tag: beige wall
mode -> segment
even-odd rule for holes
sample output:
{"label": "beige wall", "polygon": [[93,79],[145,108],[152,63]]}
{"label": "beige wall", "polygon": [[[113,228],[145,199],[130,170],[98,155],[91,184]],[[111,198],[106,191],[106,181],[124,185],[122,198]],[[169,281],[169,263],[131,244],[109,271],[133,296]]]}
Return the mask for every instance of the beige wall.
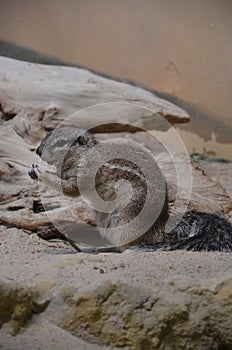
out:
{"label": "beige wall", "polygon": [[200,106],[217,116],[226,126],[231,127],[232,93],[232,0],[96,0],[19,0],[0,0],[0,38],[38,50],[43,53],[54,55],[60,58],[115,75],[132,79],[164,92],[168,92]]}

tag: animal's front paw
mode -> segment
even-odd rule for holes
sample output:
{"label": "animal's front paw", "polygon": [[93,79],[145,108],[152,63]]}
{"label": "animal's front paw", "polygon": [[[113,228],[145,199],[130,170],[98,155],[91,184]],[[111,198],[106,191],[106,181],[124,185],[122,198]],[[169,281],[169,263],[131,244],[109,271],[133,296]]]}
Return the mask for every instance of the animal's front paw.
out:
{"label": "animal's front paw", "polygon": [[40,171],[38,167],[38,165],[32,164],[32,167],[30,171],[28,171],[28,175],[34,180],[37,180],[39,176]]}

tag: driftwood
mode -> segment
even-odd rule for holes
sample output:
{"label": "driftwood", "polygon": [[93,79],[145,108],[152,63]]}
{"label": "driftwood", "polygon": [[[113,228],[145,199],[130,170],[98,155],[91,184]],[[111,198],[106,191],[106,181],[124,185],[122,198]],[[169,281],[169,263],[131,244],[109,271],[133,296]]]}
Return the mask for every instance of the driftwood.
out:
{"label": "driftwood", "polygon": [[[47,229],[52,222],[59,223],[63,228],[67,225],[83,225],[87,223],[94,225],[94,214],[81,200],[70,199],[68,203],[64,203],[64,199],[54,191],[40,188],[42,192],[43,202],[48,214],[43,212],[43,207],[40,202],[40,194],[36,185],[29,177],[27,173],[33,163],[38,163],[39,159],[34,151],[38,144],[45,134],[45,130],[55,126],[62,121],[77,108],[83,108],[95,103],[111,101],[128,101],[137,102],[153,109],[156,113],[164,116],[170,122],[182,122],[188,119],[187,114],[177,107],[139,88],[100,77],[83,69],[62,67],[50,67],[0,58],[0,74],[1,86],[0,95],[1,107],[0,118],[1,122],[0,137],[0,222],[7,226],[13,226],[32,231]],[[217,183],[209,178],[196,163],[189,164],[189,158],[182,153],[168,147],[168,151],[153,138],[146,133],[140,132],[133,134],[125,133],[116,135],[122,137],[128,137],[143,144],[152,151],[167,180],[169,191],[169,212],[174,213],[184,206],[189,209],[203,210],[207,212],[228,213],[231,209],[231,200],[222,187]],[[146,118],[139,113],[144,109],[134,107],[133,111],[138,110],[138,114],[126,114],[130,109],[119,107],[118,122],[133,122],[138,126],[143,128],[146,123]],[[187,164],[191,165],[193,172],[193,187],[190,194],[185,182],[177,184],[176,165],[181,165],[181,170],[184,179]],[[84,112],[84,119],[78,119],[80,126],[87,127],[92,126],[96,120],[88,120],[88,113]],[[105,119],[113,105],[107,105],[106,114],[99,114],[96,118],[99,124],[113,121]],[[100,135],[104,138],[115,137],[115,134]],[[177,189],[181,190],[177,196]],[[94,114],[90,112],[91,119]],[[170,156],[174,157],[174,163]],[[148,119],[152,121],[151,115]]]}
{"label": "driftwood", "polygon": [[[127,124],[127,126],[121,127],[119,131],[134,131],[134,126],[146,129],[155,129],[158,125],[161,119],[156,117],[162,117],[170,123],[183,123],[189,121],[189,116],[184,110],[165,100],[158,98],[154,94],[139,87],[105,78],[84,69],[69,67],[48,66],[19,61],[3,57],[0,57],[0,82],[1,86],[0,95],[0,103],[2,106],[2,115],[4,119],[9,119],[20,112],[27,113],[29,108],[32,118],[34,113],[40,114],[40,120],[45,128],[53,127],[74,113],[77,115],[71,120],[81,127],[90,128],[108,123],[116,123]],[[104,126],[98,128],[98,132],[112,132],[112,127]],[[88,111],[77,112],[88,107]],[[94,107],[96,104],[102,106]]]}

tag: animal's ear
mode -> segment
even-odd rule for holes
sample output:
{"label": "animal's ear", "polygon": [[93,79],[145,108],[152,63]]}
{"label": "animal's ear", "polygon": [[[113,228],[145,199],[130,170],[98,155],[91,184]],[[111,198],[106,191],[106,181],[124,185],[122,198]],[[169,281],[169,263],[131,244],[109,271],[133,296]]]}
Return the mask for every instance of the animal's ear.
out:
{"label": "animal's ear", "polygon": [[47,140],[50,136],[52,133],[52,131],[49,131],[46,135],[42,140],[39,146],[36,150],[36,155],[37,153],[40,157],[42,154],[42,152],[45,144]]}
{"label": "animal's ear", "polygon": [[84,135],[80,135],[80,137],[79,135],[75,141],[74,141],[72,145],[77,145],[75,144],[83,145],[87,144],[88,140],[86,136]]}

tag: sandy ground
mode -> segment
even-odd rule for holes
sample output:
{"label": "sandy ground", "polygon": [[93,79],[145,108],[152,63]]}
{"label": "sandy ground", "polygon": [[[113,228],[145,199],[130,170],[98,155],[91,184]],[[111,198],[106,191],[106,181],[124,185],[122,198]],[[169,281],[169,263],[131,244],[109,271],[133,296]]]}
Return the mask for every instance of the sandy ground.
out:
{"label": "sandy ground", "polygon": [[[53,291],[54,295],[64,286],[71,285],[81,292],[92,290],[108,281],[118,284],[126,283],[145,292],[168,294],[174,299],[184,288],[195,289],[202,288],[212,290],[221,282],[232,277],[232,259],[231,254],[221,253],[169,252],[139,253],[107,254],[94,255],[74,252],[62,243],[49,243],[40,239],[34,235],[29,235],[21,230],[15,229],[6,229],[2,226],[0,232],[1,243],[0,248],[0,279],[6,282],[16,282],[22,285],[31,287],[48,282],[54,283]],[[89,344],[73,336],[49,322],[40,314],[30,323],[24,327],[20,334],[15,337],[11,336],[8,330],[3,327],[0,333],[0,348],[10,350],[17,349],[50,349],[54,346],[58,349],[114,349],[110,347],[105,347],[95,344]]]}
{"label": "sandy ground", "polygon": [[47,320],[40,319],[31,327],[29,331],[25,331],[21,334],[17,335],[17,337],[13,337],[0,330],[0,349],[9,350],[29,350],[33,349],[37,350],[46,349],[51,349],[54,347],[58,350],[69,350],[73,349],[88,350],[115,349],[112,347],[108,347],[100,345],[94,344],[89,344],[76,337],[73,336],[67,332],[56,326],[46,321]]}
{"label": "sandy ground", "polygon": [[73,285],[77,287],[79,291],[84,291],[101,284],[105,281],[112,278],[121,282],[128,282],[132,285],[150,290],[160,290],[173,279],[179,276],[185,276],[189,284],[193,286],[198,283],[207,287],[212,283],[214,279],[223,280],[229,276],[232,272],[232,257],[230,253],[200,252],[187,252],[183,251],[169,252],[154,252],[150,253],[128,252],[122,254],[106,253],[96,254],[76,253],[72,250],[61,243],[50,243],[42,240],[33,235],[29,236],[20,230],[14,229],[8,229],[1,232],[1,256],[0,260],[1,266],[1,270],[0,275],[1,279],[19,283],[29,286],[33,286],[40,281],[45,280],[57,279],[60,285],[68,281]]}

